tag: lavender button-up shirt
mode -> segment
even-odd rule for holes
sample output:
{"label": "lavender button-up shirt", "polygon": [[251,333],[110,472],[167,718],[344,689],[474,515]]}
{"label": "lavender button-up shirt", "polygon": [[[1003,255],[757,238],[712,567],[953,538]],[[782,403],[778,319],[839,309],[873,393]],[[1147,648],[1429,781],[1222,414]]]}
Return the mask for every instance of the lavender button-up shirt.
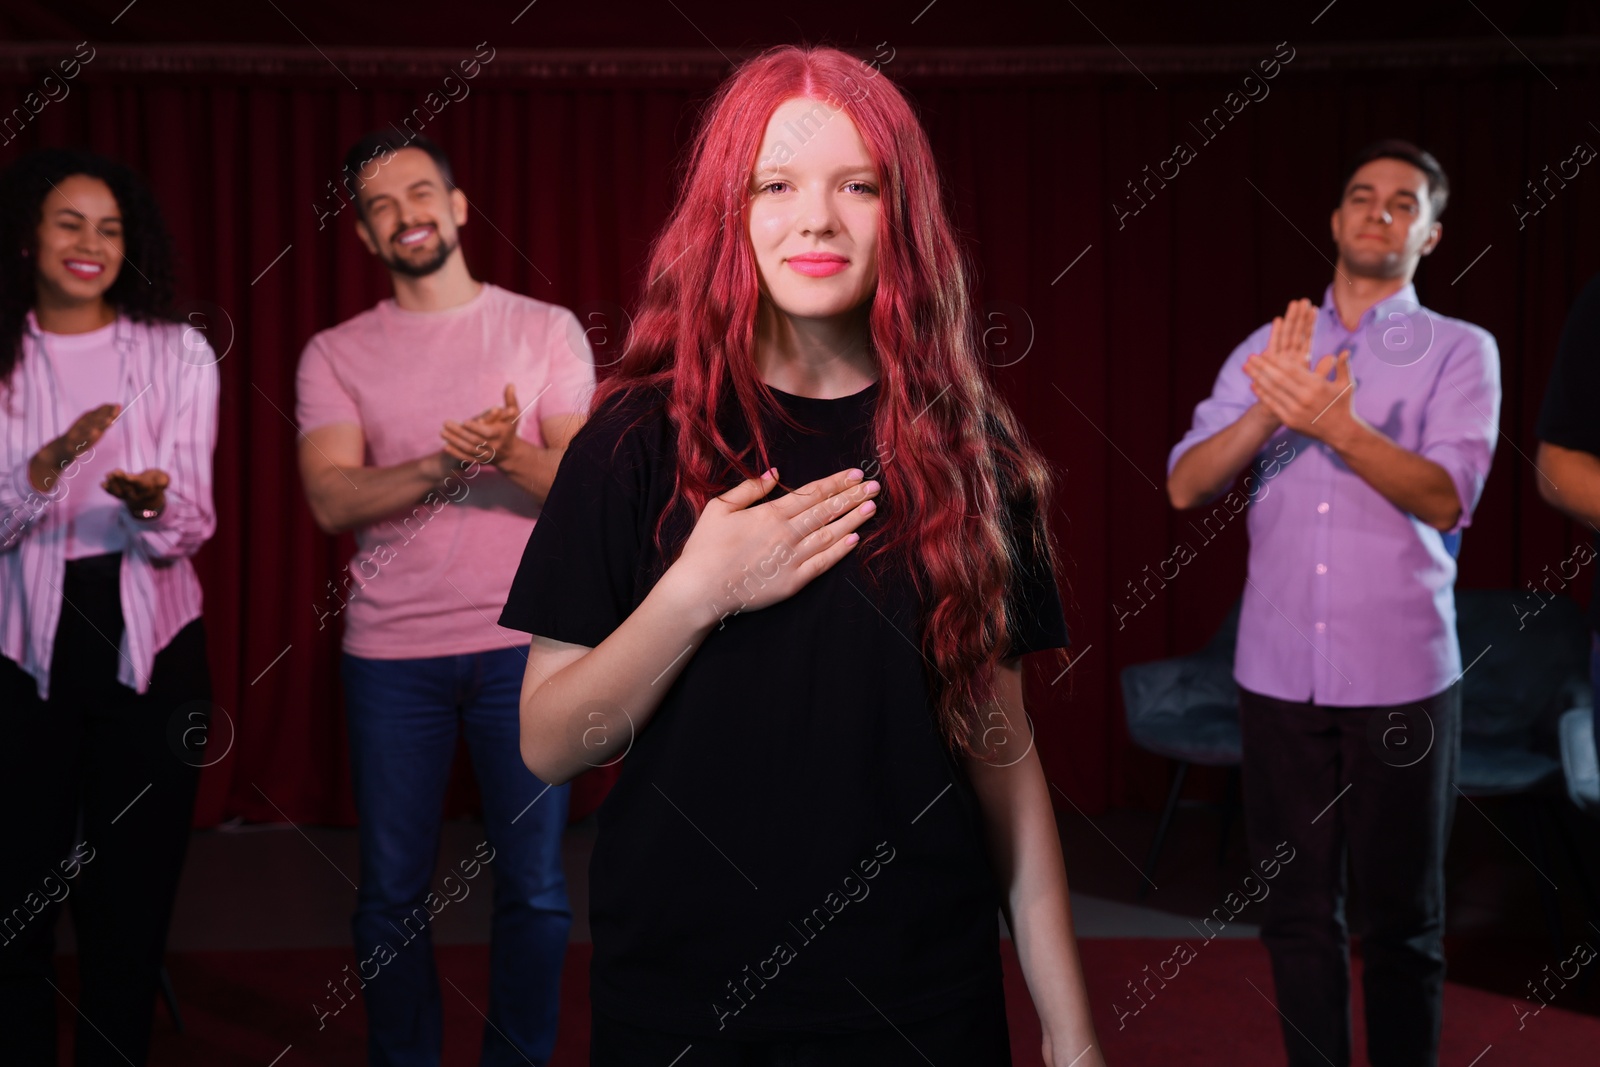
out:
{"label": "lavender button-up shirt", "polygon": [[[1396,507],[1347,467],[1328,445],[1281,427],[1265,444],[1237,500],[1247,500],[1248,574],[1242,600],[1234,677],[1243,688],[1280,699],[1338,706],[1390,705],[1415,701],[1442,691],[1462,673],[1453,592],[1457,568],[1440,531]],[[1468,525],[1490,468],[1497,435],[1500,400],[1498,350],[1493,336],[1478,326],[1420,308],[1411,285],[1366,310],[1354,332],[1343,328],[1329,286],[1319,311],[1312,346],[1314,359],[1349,348],[1355,412],[1398,445],[1443,466],[1456,488],[1462,511],[1453,533]],[[1266,346],[1271,324],[1260,327],[1233,351],[1219,373],[1211,395],[1196,407],[1192,427],[1169,453],[1168,474],[1187,450],[1236,421],[1256,401],[1242,363]],[[1227,522],[1238,510],[1218,501],[1195,519],[1206,528]]]}

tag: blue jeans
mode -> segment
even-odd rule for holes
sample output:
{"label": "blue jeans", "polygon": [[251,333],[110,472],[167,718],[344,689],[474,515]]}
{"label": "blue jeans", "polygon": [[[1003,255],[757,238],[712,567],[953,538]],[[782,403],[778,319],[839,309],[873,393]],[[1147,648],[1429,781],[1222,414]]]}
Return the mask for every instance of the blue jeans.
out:
{"label": "blue jeans", "polygon": [[[368,1061],[371,1067],[438,1067],[442,1048],[441,994],[432,952],[431,918],[472,891],[484,891],[483,868],[492,867],[493,907],[489,1004],[473,1006],[486,1016],[481,1067],[543,1066],[553,1051],[558,1019],[560,982],[571,919],[560,853],[570,788],[547,786],[525,767],[519,750],[519,699],[528,646],[493,651],[417,659],[375,660],[344,654],[342,666],[360,839],[360,888],[352,925],[368,1019]],[[439,855],[443,801],[460,723],[464,729],[483,803],[487,843],[468,855],[442,857],[449,873],[430,886]]]}

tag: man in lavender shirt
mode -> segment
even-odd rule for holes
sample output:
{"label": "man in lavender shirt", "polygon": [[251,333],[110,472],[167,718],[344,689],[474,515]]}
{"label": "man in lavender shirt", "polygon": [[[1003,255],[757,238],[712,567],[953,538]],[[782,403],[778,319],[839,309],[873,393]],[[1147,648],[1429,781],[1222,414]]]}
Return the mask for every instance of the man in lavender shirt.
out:
{"label": "man in lavender shirt", "polygon": [[1369,1061],[1376,1067],[1436,1064],[1443,992],[1443,855],[1451,821],[1459,753],[1461,656],[1455,630],[1455,561],[1447,540],[1468,524],[1492,462],[1500,400],[1497,343],[1483,328],[1421,308],[1411,281],[1419,262],[1438,245],[1449,184],[1436,159],[1405,141],[1383,141],[1363,149],[1349,167],[1330,224],[1339,259],[1320,309],[1301,299],[1234,349],[1169,460],[1168,494],[1179,509],[1207,505],[1246,468],[1250,549],[1237,646],[1247,830],[1253,859],[1268,859],[1285,841],[1291,850],[1263,906],[1262,938],[1270,952],[1290,1066],[1351,1063],[1348,948],[1344,916],[1346,851],[1368,913],[1362,942]]}

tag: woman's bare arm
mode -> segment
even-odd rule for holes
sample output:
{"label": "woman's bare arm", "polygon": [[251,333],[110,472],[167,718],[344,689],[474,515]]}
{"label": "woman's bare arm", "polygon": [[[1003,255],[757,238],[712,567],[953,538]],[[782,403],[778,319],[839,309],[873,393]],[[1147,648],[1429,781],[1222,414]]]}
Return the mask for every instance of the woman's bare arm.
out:
{"label": "woman's bare arm", "polygon": [[1019,658],[1003,662],[997,678],[1000,705],[990,716],[980,748],[996,756],[993,763],[969,756],[963,760],[979,801],[992,862],[1003,893],[1002,907],[1044,1033],[1043,1054],[1046,1067],[1105,1067],[1092,1021],[1086,987],[1073,930],[1066,872],[1048,786],[1023,708],[1023,682]]}

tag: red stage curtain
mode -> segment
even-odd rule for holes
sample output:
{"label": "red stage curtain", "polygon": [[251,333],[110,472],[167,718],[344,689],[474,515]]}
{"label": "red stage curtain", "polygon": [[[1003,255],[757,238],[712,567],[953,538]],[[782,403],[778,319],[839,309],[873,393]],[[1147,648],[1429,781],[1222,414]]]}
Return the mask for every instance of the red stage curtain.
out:
{"label": "red stage curtain", "polygon": [[[883,67],[911,90],[938,152],[964,237],[977,262],[997,381],[1063,477],[1057,524],[1078,663],[1063,681],[1033,677],[1029,695],[1048,776],[1083,811],[1157,802],[1165,766],[1127,744],[1116,676],[1125,664],[1193,649],[1210,633],[1242,586],[1243,523],[1235,524],[1131,617],[1127,584],[1159,566],[1188,528],[1161,490],[1166,456],[1232,345],[1298,295],[1319,299],[1331,272],[1326,221],[1343,159],[1368,139],[1410,136],[1439,155],[1455,182],[1442,245],[1419,274],[1425,303],[1484,325],[1500,340],[1505,386],[1501,450],[1461,558],[1463,585],[1517,585],[1563,559],[1578,533],[1538,501],[1531,462],[1536,414],[1568,301],[1600,264],[1600,176],[1568,163],[1578,142],[1600,145],[1584,106],[1598,96],[1595,43],[1490,43],[1296,47],[1261,98],[1239,106],[1228,99],[1273,45],[1212,49],[899,51]],[[474,209],[463,246],[478,277],[617,322],[639,291],[644,250],[666,211],[695,107],[727,69],[716,52],[549,54],[497,52],[468,84],[471,95],[439,107],[445,76],[472,52],[103,46],[71,84],[71,94],[1,133],[0,164],[33,146],[78,143],[128,160],[151,177],[183,254],[182,289],[206,308],[223,364],[222,435],[217,456],[218,534],[200,555],[220,712],[212,743],[231,751],[206,772],[196,823],[247,820],[343,823],[353,820],[337,676],[338,630],[319,629],[315,606],[352,548],[313,526],[296,475],[292,381],[305,339],[387,295],[386,277],[353,236],[349,208],[320,224],[344,148],[362,132],[407,118],[448,149]],[[0,50],[0,99],[19,102],[75,45],[28,44]],[[1196,151],[1135,216],[1114,209],[1182,140]],[[1560,170],[1538,214],[1520,218],[1528,180],[1543,181]],[[1206,139],[1190,125],[1228,106],[1237,110]]]}

